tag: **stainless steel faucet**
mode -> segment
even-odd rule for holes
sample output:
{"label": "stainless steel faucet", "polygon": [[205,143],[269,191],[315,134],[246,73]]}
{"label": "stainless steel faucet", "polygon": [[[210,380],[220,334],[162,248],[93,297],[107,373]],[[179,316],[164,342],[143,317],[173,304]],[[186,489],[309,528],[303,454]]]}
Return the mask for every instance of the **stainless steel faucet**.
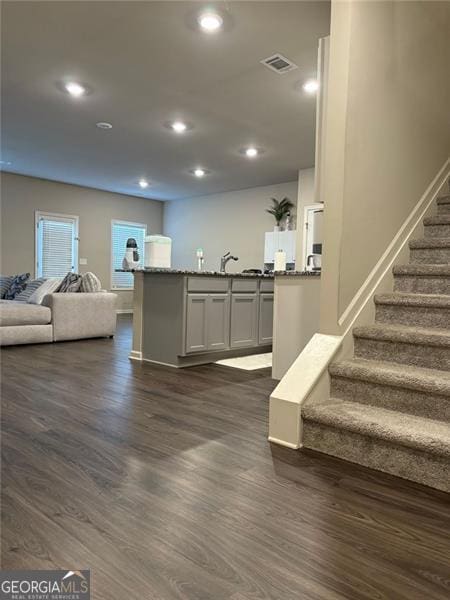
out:
{"label": "stainless steel faucet", "polygon": [[232,260],[236,261],[240,259],[239,258],[232,255],[231,255],[229,251],[221,257],[220,268],[220,272],[225,274],[226,270],[226,266],[228,262],[228,261]]}

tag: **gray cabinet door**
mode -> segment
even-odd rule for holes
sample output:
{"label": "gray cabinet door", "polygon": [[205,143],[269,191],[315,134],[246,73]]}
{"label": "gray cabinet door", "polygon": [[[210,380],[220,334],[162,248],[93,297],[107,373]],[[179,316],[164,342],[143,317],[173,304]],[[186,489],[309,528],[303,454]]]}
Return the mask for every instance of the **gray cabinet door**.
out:
{"label": "gray cabinet door", "polygon": [[208,294],[187,294],[186,323],[186,353],[204,351],[206,351],[208,343],[207,336]]}
{"label": "gray cabinet door", "polygon": [[261,293],[259,297],[259,341],[258,339],[260,345],[272,344],[273,334],[273,313],[274,293]]}
{"label": "gray cabinet door", "polygon": [[225,350],[229,348],[230,328],[230,309],[229,294],[210,294],[208,297],[207,324],[207,330],[208,350]]}
{"label": "gray cabinet door", "polygon": [[258,343],[258,294],[232,294],[231,301],[231,335],[230,344],[231,348],[240,348],[256,346]]}

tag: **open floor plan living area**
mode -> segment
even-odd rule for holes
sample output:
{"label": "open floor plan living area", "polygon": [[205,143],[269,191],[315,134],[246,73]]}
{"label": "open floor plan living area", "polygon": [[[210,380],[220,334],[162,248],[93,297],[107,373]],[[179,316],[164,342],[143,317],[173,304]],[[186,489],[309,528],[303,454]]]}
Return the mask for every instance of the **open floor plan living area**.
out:
{"label": "open floor plan living area", "polygon": [[1,0],[0,305],[1,486],[1,600],[448,600],[450,591],[450,1],[392,0],[236,0],[209,2],[198,0],[87,1]]}

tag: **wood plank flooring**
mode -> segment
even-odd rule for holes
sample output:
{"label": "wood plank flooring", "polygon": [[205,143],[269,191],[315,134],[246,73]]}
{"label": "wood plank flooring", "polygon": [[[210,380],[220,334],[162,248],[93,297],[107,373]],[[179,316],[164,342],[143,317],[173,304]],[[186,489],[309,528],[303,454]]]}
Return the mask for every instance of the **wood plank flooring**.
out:
{"label": "wood plank flooring", "polygon": [[268,397],[275,384],[268,370],[242,371],[214,365],[178,370],[130,362],[127,357],[131,334],[130,317],[121,317],[117,338],[10,348],[2,350],[2,568],[91,568],[94,600],[337,600],[347,599],[426,600],[450,598],[450,516],[449,495],[315,453],[297,452],[271,446],[266,442]]}

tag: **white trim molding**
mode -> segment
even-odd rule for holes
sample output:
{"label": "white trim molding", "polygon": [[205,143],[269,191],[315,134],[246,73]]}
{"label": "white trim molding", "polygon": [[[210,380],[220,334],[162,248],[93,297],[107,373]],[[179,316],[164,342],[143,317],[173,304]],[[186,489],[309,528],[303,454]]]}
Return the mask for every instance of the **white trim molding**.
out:
{"label": "white trim molding", "polygon": [[330,363],[335,359],[341,360],[353,356],[353,327],[362,325],[373,324],[375,315],[374,295],[383,292],[391,292],[393,288],[393,278],[392,269],[395,264],[408,262],[410,240],[423,236],[423,218],[433,213],[435,200],[442,191],[448,192],[448,183],[450,175],[450,159],[448,159],[402,225],[384,253],[354,297],[338,322],[344,331],[342,335],[315,334],[275,389],[270,397],[269,420],[269,441],[291,448],[297,449],[302,447],[302,431],[301,408],[304,403],[323,403],[330,399],[330,380],[328,370]]}
{"label": "white trim molding", "polygon": [[118,309],[116,310],[116,314],[133,314],[133,309],[131,308],[127,308],[129,309]]}

